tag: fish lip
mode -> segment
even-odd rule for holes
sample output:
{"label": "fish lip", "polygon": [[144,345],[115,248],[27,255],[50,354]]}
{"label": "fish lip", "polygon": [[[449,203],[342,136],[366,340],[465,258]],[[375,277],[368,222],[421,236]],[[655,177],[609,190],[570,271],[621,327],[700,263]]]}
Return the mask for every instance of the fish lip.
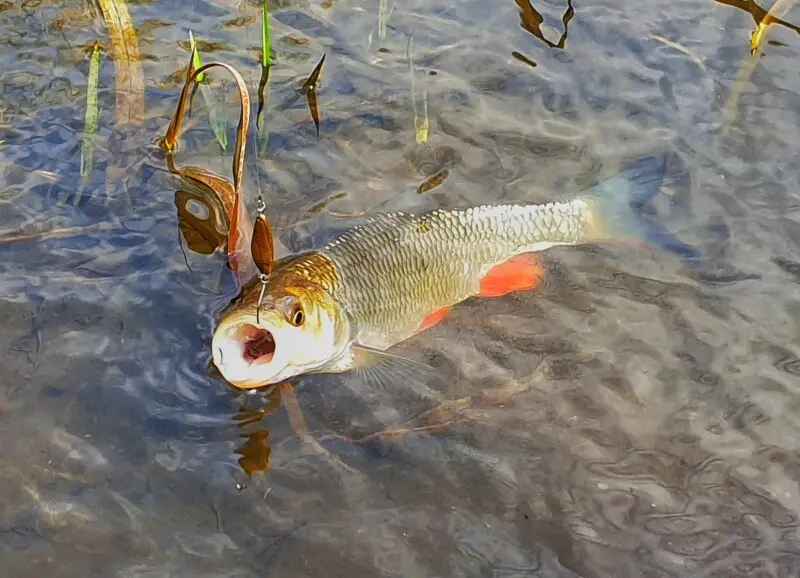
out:
{"label": "fish lip", "polygon": [[[212,344],[212,360],[227,380],[241,378],[241,372],[265,366],[274,360],[277,349],[273,332],[250,321],[243,321],[235,323],[216,334]],[[260,355],[257,347],[248,352],[248,344],[258,340],[259,337],[262,341],[261,346],[266,349]]]}
{"label": "fish lip", "polygon": [[239,352],[242,358],[249,367],[256,365],[263,365],[270,362],[274,359],[276,350],[276,344],[273,332],[269,330],[252,323],[244,323],[238,327],[232,335],[233,339],[239,346]]}

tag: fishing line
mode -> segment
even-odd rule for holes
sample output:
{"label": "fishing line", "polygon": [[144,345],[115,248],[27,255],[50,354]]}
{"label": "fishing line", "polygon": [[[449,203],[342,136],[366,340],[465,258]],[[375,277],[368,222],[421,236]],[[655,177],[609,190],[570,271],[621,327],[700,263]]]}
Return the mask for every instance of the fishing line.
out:
{"label": "fishing line", "polygon": [[[268,275],[261,271],[259,266],[260,275],[259,273],[259,279],[261,283],[261,288],[257,304],[256,317],[257,323],[260,323],[260,311],[268,279]],[[255,223],[258,223],[258,217],[264,214],[266,206],[261,195],[259,194],[257,199],[256,208],[257,213]],[[256,225],[255,224],[253,233],[255,236],[255,229]],[[256,265],[258,267],[257,262]]]}

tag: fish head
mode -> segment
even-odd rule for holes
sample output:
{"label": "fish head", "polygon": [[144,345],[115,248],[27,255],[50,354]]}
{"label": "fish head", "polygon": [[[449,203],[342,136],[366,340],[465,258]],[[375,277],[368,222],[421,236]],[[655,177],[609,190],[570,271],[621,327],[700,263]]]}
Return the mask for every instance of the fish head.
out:
{"label": "fish head", "polygon": [[340,355],[346,346],[346,337],[349,333],[347,321],[336,302],[324,288],[313,283],[276,283],[269,280],[263,290],[260,281],[246,288],[221,316],[212,340],[213,362],[227,381],[237,388],[250,389],[267,386],[320,368]]}

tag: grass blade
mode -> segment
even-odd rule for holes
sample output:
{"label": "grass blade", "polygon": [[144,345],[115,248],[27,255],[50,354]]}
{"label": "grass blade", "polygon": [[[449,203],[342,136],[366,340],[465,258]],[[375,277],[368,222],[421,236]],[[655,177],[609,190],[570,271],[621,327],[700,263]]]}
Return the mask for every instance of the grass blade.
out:
{"label": "grass blade", "polygon": [[269,20],[269,14],[267,0],[263,0],[262,13],[262,67],[267,68],[272,65]]}
{"label": "grass blade", "polygon": [[129,124],[137,125],[142,123],[144,118],[144,84],[137,36],[126,5],[125,0],[97,0],[108,30],[112,57],[115,64],[116,74],[116,101],[117,125],[122,126]]}
{"label": "grass blade", "polygon": [[[227,120],[225,114],[217,104],[210,87],[204,82],[205,74],[199,74],[195,86],[199,86],[199,89],[209,110],[210,123],[216,139],[224,153],[227,148]],[[195,70],[202,69],[202,62],[192,33],[190,30],[190,43],[192,58],[192,65]]]}
{"label": "grass blade", "polygon": [[423,92],[423,109],[424,119],[420,122],[418,112],[415,85],[415,69],[412,56],[412,51],[413,37],[409,37],[407,48],[407,56],[409,63],[409,69],[411,88],[412,103],[414,115],[414,121],[415,139],[418,144],[422,144],[428,141],[429,135],[429,124],[427,104],[427,88]]}
{"label": "grass blade", "polygon": [[[192,54],[192,64],[195,70],[196,69],[200,68],[202,65],[201,59],[199,54],[199,50],[196,49],[196,43],[192,32],[190,29],[189,33],[190,41],[190,50]],[[201,83],[205,81],[205,73],[198,75],[197,80],[198,83]]]}
{"label": "grass blade", "polygon": [[[268,83],[270,71],[272,64],[268,4],[267,0],[263,0],[262,13],[262,58],[261,62],[262,66],[261,76],[258,88],[258,109],[256,119],[256,135],[261,136],[261,130],[263,126],[263,114],[266,100],[265,95],[265,89]],[[264,147],[258,146],[255,148],[263,150],[266,146],[266,139],[263,140],[259,139],[259,146],[262,142]]]}
{"label": "grass blade", "polygon": [[389,6],[389,0],[379,0],[378,27],[378,36],[381,41],[386,41],[388,21],[394,7],[394,2]]}
{"label": "grass blade", "polygon": [[73,201],[73,207],[78,205],[93,165],[93,154],[99,115],[98,98],[98,87],[101,49],[99,44],[96,40],[93,45],[91,54],[87,88],[87,95],[84,128],[81,141],[81,159],[80,172],[81,180],[80,189],[76,194]]}
{"label": "grass blade", "polygon": [[[101,49],[96,40],[92,47],[87,87],[87,95],[84,128],[81,141],[80,183],[72,201],[73,207],[78,207],[83,196],[93,164],[93,157],[99,113],[98,104],[98,90],[100,55]],[[60,196],[57,205],[60,206],[66,204],[66,196]]]}
{"label": "grass blade", "polygon": [[80,171],[81,177],[86,178],[91,170],[93,141],[97,130],[99,112],[98,105],[98,88],[99,74],[100,54],[101,50],[98,42],[96,40],[91,50],[90,63],[87,90],[87,96],[84,129],[82,138],[81,169]]}

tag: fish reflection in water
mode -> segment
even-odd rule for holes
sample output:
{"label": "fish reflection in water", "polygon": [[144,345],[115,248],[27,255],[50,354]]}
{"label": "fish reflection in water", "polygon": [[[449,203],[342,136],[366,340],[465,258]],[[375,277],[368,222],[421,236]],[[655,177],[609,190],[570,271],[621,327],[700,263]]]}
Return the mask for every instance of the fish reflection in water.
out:
{"label": "fish reflection in water", "polygon": [[[270,430],[265,426],[242,433],[239,437],[246,439],[245,443],[236,449],[235,453],[241,456],[238,460],[239,465],[246,474],[251,477],[256,473],[269,470],[271,449],[269,443]],[[277,411],[280,406],[280,392],[278,388],[273,388],[266,393],[266,399],[263,405],[253,408],[242,406],[232,419],[238,427],[244,429],[257,424],[265,417]]]}

